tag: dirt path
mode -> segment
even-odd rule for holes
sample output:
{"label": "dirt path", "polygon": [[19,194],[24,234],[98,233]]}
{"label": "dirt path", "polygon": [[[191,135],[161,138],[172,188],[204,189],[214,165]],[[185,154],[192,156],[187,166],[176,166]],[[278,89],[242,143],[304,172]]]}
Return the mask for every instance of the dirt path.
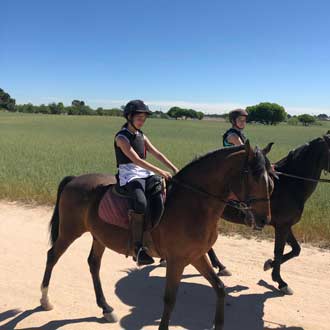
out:
{"label": "dirt path", "polygon": [[[27,207],[14,203],[0,202],[0,329],[40,329],[44,330],[67,329],[92,330],[96,329],[119,330],[156,329],[162,309],[162,299],[165,269],[156,267],[146,267],[138,271],[131,260],[107,250],[104,257],[101,274],[105,293],[120,319],[120,323],[110,324],[103,322],[101,311],[96,305],[87,260],[92,238],[87,234],[73,244],[55,267],[50,287],[50,298],[56,309],[49,312],[41,311],[39,307],[39,288],[44,269],[48,241],[47,228],[52,210],[46,207]],[[264,261],[272,256],[273,247],[271,242],[250,240],[230,237],[220,237],[214,248],[233,274],[232,278],[224,278],[228,293],[226,309],[226,330],[259,330],[263,329],[318,330],[330,330],[330,252],[304,246],[300,257],[283,266],[283,276],[295,292],[293,296],[282,296],[274,289],[269,272],[264,273],[262,269]],[[202,330],[211,328],[215,305],[215,297],[212,290],[203,278],[199,276],[192,267],[187,267],[180,288],[176,307],[172,320],[172,329]]]}

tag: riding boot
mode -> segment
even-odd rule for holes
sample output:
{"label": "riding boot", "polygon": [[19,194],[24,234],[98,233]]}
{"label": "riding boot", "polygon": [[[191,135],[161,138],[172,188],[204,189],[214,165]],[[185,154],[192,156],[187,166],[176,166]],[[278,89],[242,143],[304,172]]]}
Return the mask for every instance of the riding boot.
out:
{"label": "riding boot", "polygon": [[138,266],[144,265],[148,265],[154,263],[154,259],[147,254],[147,251],[145,247],[143,247],[143,239],[144,225],[144,221],[145,217],[144,214],[135,213],[134,211],[130,210],[129,212],[129,216],[131,227],[132,235],[132,239],[134,247],[134,255],[133,259],[136,260]]}

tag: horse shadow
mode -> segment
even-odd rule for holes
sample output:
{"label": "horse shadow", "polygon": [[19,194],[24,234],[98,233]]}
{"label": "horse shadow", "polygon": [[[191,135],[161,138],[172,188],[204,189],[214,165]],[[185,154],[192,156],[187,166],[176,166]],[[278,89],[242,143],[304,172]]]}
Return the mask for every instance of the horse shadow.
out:
{"label": "horse shadow", "polygon": [[15,318],[8,322],[0,326],[0,330],[15,330],[13,329],[20,330],[56,330],[64,326],[69,324],[84,323],[108,323],[104,318],[90,317],[71,319],[56,320],[50,321],[40,326],[36,327],[21,328],[17,328],[17,325],[23,320],[27,318],[33,314],[41,312],[45,312],[44,311],[41,306],[37,306],[37,307],[23,312],[18,310],[11,310],[1,313],[0,314],[0,321],[4,321],[4,320],[12,317],[18,314]]}
{"label": "horse shadow", "polygon": [[[123,317],[120,321],[120,325],[123,330],[138,330],[142,329],[146,326],[159,325],[160,317],[162,313],[163,303],[162,299],[165,286],[165,278],[150,275],[155,266],[150,266],[139,270],[133,269],[126,271],[127,275],[118,281],[116,285],[116,294],[124,304],[132,306],[130,314]],[[216,305],[216,296],[214,290],[208,285],[186,282],[182,281],[179,288],[175,307],[169,324],[191,330],[205,330],[213,328],[213,321]],[[266,330],[263,319],[264,313],[264,305],[266,300],[284,296],[276,288],[261,280],[258,284],[270,290],[265,293],[259,294],[246,294],[242,293],[237,297],[231,296],[232,293],[243,292],[249,288],[239,285],[226,289],[227,296],[225,302],[225,330],[249,329],[254,330]],[[276,330],[304,330],[300,327],[288,327],[278,324]],[[184,275],[182,279],[200,276],[201,275]]]}
{"label": "horse shadow", "polygon": [[[123,303],[131,307],[130,312],[120,320],[120,329],[125,330],[139,330],[147,326],[159,326],[163,305],[163,296],[165,285],[165,277],[153,276],[151,273],[155,266],[149,266],[140,270],[134,269],[126,270],[127,275],[117,282],[115,290],[116,294]],[[212,329],[215,310],[216,297],[213,289],[207,285],[182,281],[179,288],[175,308],[170,322],[171,326],[179,326],[185,329],[194,330],[205,330]],[[245,329],[252,330],[272,330],[265,326],[263,318],[264,314],[264,305],[267,300],[283,296],[276,288],[263,281],[258,281],[260,285],[270,290],[261,294],[243,294],[248,287],[238,285],[226,289],[227,295],[225,309],[225,330],[231,330]],[[69,324],[86,323],[107,323],[103,318],[89,317],[71,319],[53,320],[37,327],[17,328],[18,323],[35,313],[43,312],[42,308],[39,306],[23,312],[16,310],[9,310],[0,314],[0,321],[15,317],[5,324],[1,325],[1,330],[55,330]],[[300,327],[288,327],[276,323],[276,330],[305,330]],[[197,275],[184,275],[182,279],[192,278],[201,276]],[[239,292],[240,296],[234,296],[230,294]]]}

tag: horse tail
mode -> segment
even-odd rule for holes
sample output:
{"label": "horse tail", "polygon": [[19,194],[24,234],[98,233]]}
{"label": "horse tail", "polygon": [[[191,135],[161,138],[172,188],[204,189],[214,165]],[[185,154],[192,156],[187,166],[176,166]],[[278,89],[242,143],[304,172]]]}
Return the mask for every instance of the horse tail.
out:
{"label": "horse tail", "polygon": [[57,239],[59,234],[59,203],[61,194],[63,191],[66,185],[76,177],[74,176],[67,176],[63,178],[58,187],[57,196],[57,198],[55,206],[51,220],[49,225],[51,246],[52,245],[53,246]]}

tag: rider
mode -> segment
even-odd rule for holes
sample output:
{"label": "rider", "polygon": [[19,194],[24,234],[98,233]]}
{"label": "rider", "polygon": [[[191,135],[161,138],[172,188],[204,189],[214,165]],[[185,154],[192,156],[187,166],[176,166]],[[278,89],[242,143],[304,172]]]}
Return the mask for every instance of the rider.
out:
{"label": "rider", "polygon": [[141,130],[148,116],[151,112],[146,104],[140,100],[132,100],[126,104],[124,111],[124,115],[126,122],[115,136],[114,145],[118,170],[117,177],[120,190],[127,192],[130,196],[130,208],[129,215],[134,247],[134,257],[139,265],[148,265],[154,262],[153,258],[147,254],[147,250],[143,245],[144,220],[147,207],[147,202],[146,195],[148,186],[152,185],[155,180],[160,180],[160,176],[168,180],[172,177],[171,173],[163,170],[146,161],[147,152],[149,152],[157,159],[175,173],[179,170],[155,147]]}
{"label": "rider", "polygon": [[243,109],[238,109],[231,111],[229,114],[229,119],[232,125],[232,127],[225,132],[223,136],[223,146],[226,147],[230,146],[241,145],[245,143],[247,139],[244,134],[243,131],[246,125],[246,123],[248,115],[247,111]]}

